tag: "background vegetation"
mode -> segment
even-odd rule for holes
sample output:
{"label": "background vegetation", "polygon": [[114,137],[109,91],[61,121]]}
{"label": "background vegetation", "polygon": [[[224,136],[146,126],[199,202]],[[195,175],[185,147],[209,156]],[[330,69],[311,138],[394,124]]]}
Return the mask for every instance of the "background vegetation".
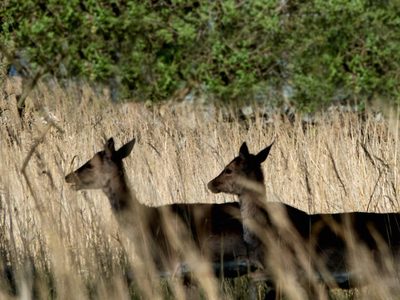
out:
{"label": "background vegetation", "polygon": [[140,100],[184,99],[187,95],[202,94],[209,98],[227,101],[272,101],[294,105],[303,110],[311,110],[336,100],[359,104],[378,99],[398,103],[399,90],[400,4],[396,1],[286,1],[282,0],[222,1],[195,0],[141,1],[115,0],[111,1],[49,0],[4,0],[0,7],[0,41],[33,75],[51,72],[61,78],[73,77],[106,83],[119,93],[119,97]]}

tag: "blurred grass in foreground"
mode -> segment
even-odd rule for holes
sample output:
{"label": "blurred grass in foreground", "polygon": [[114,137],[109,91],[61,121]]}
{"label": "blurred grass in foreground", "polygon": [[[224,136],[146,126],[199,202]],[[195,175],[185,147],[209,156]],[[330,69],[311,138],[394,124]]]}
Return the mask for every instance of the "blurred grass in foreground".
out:
{"label": "blurred grass in foreground", "polygon": [[[264,167],[265,179],[269,201],[281,201],[311,213],[328,213],[352,211],[386,212],[399,211],[398,190],[400,182],[398,176],[398,124],[389,118],[376,121],[373,112],[364,114],[333,112],[319,116],[317,124],[292,123],[278,113],[270,116],[275,122],[266,124],[264,118],[256,113],[254,118],[243,121],[234,117],[226,121],[226,113],[234,114],[228,111],[218,110],[212,105],[205,107],[186,104],[169,104],[151,107],[135,103],[115,105],[111,103],[106,91],[97,93],[85,85],[72,84],[65,89],[55,84],[51,86],[40,84],[29,99],[24,119],[19,121],[11,104],[0,97],[0,145],[0,249],[1,253],[0,278],[0,299],[141,299],[147,295],[157,298],[176,299],[203,297],[212,295],[201,289],[184,290],[182,284],[166,279],[151,279],[145,284],[128,282],[125,275],[129,273],[129,260],[135,257],[123,246],[128,243],[120,233],[106,197],[99,191],[72,192],[64,182],[65,175],[85,162],[103,148],[104,138],[113,136],[118,147],[136,135],[137,143],[130,157],[124,161],[130,183],[140,201],[153,206],[171,203],[222,202],[235,200],[230,196],[211,194],[205,185],[236,155],[236,151],[244,140],[256,151],[275,141],[275,145]],[[57,124],[66,132],[62,134],[52,127],[34,153],[26,171],[34,193],[30,192],[20,170],[24,160],[34,141],[47,128],[34,108],[35,102],[45,106],[61,121]],[[215,279],[208,281],[212,291],[217,290],[217,299],[247,299],[249,292],[248,277],[219,281]],[[388,288],[378,281],[379,287],[370,286],[350,291],[336,290],[330,293],[333,299],[381,299],[377,291]],[[262,298],[267,288],[260,284],[258,295]],[[7,88],[18,90],[15,82],[9,82]],[[143,291],[147,286],[154,287],[151,291]]]}

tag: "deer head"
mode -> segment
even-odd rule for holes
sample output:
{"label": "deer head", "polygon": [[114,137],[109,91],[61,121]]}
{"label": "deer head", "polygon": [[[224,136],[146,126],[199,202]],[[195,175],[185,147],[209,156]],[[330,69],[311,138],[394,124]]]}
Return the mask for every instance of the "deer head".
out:
{"label": "deer head", "polygon": [[110,138],[105,145],[104,150],[97,153],[90,160],[77,170],[69,174],[65,177],[66,183],[73,183],[72,188],[76,190],[89,189],[106,189],[116,179],[123,178],[124,172],[122,160],[130,154],[135,143],[135,138],[123,146],[116,152],[113,138]]}
{"label": "deer head", "polygon": [[214,193],[218,193],[222,192],[237,195],[241,195],[245,189],[258,189],[261,183],[264,188],[264,176],[261,167],[261,163],[265,161],[273,144],[267,147],[256,155],[250,154],[246,144],[244,141],[239,151],[239,156],[237,157],[225,167],[221,174],[208,183],[208,188]]}

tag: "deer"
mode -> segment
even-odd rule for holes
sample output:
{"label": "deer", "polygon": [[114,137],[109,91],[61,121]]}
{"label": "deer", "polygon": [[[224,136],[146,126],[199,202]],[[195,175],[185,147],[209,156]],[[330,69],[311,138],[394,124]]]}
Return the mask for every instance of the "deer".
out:
{"label": "deer", "polygon": [[[212,268],[216,276],[233,277],[240,276],[255,268],[255,264],[248,261],[248,253],[247,244],[243,239],[243,228],[239,211],[239,204],[235,202],[219,204],[212,203],[174,204],[152,207],[141,203],[127,183],[123,161],[131,153],[136,140],[135,138],[127,143],[118,150],[115,149],[114,141],[111,137],[105,144],[104,149],[96,154],[78,169],[66,175],[65,181],[70,184],[73,190],[101,189],[108,199],[113,213],[119,226],[134,243],[138,243],[142,252],[139,256],[145,263],[149,262],[154,263],[157,272],[162,276],[175,271],[177,265],[186,266],[182,262],[182,254],[174,239],[170,237],[171,231],[189,244],[194,246],[195,250],[212,263]],[[183,266],[182,272],[192,272]]]}
{"label": "deer", "polygon": [[[250,257],[255,257],[262,262],[272,282],[273,289],[271,298],[275,298],[279,285],[285,294],[280,270],[287,268],[293,270],[298,281],[304,281],[303,291],[312,298],[316,298],[316,291],[308,287],[314,286],[315,280],[329,288],[341,287],[346,289],[364,284],[363,274],[357,271],[363,261],[362,259],[358,265],[353,262],[363,254],[374,264],[376,271],[390,271],[392,267],[388,261],[398,266],[400,250],[400,215],[396,213],[377,213],[357,212],[314,214],[309,214],[292,206],[279,202],[267,202],[266,187],[264,181],[264,175],[261,165],[268,157],[273,143],[255,155],[250,153],[245,141],[239,149],[239,155],[230,162],[217,177],[208,183],[208,189],[214,193],[226,193],[238,196],[243,228],[244,239],[249,246]],[[292,294],[290,298],[301,298]],[[317,298],[323,298],[323,291]],[[286,295],[290,296],[290,291],[286,291]]]}

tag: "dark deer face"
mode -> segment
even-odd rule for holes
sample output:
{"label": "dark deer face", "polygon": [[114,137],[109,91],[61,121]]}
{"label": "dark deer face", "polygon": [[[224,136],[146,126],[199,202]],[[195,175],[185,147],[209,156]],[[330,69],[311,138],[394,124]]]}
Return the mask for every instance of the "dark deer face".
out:
{"label": "dark deer face", "polygon": [[69,174],[65,178],[66,182],[73,184],[72,188],[76,190],[87,189],[104,189],[109,186],[112,181],[119,176],[123,176],[123,171],[122,160],[130,154],[135,143],[135,138],[126,144],[117,151],[115,149],[113,138],[111,138],[106,142],[104,151],[101,151],[95,154],[94,157],[77,170]]}
{"label": "dark deer face", "polygon": [[245,189],[252,189],[259,188],[256,186],[263,183],[264,179],[261,167],[261,163],[265,161],[268,155],[273,143],[256,155],[250,154],[246,143],[244,142],[241,147],[239,152],[239,156],[226,166],[222,173],[213,180],[208,183],[208,188],[214,193],[218,193],[223,192],[238,195],[242,194]]}

